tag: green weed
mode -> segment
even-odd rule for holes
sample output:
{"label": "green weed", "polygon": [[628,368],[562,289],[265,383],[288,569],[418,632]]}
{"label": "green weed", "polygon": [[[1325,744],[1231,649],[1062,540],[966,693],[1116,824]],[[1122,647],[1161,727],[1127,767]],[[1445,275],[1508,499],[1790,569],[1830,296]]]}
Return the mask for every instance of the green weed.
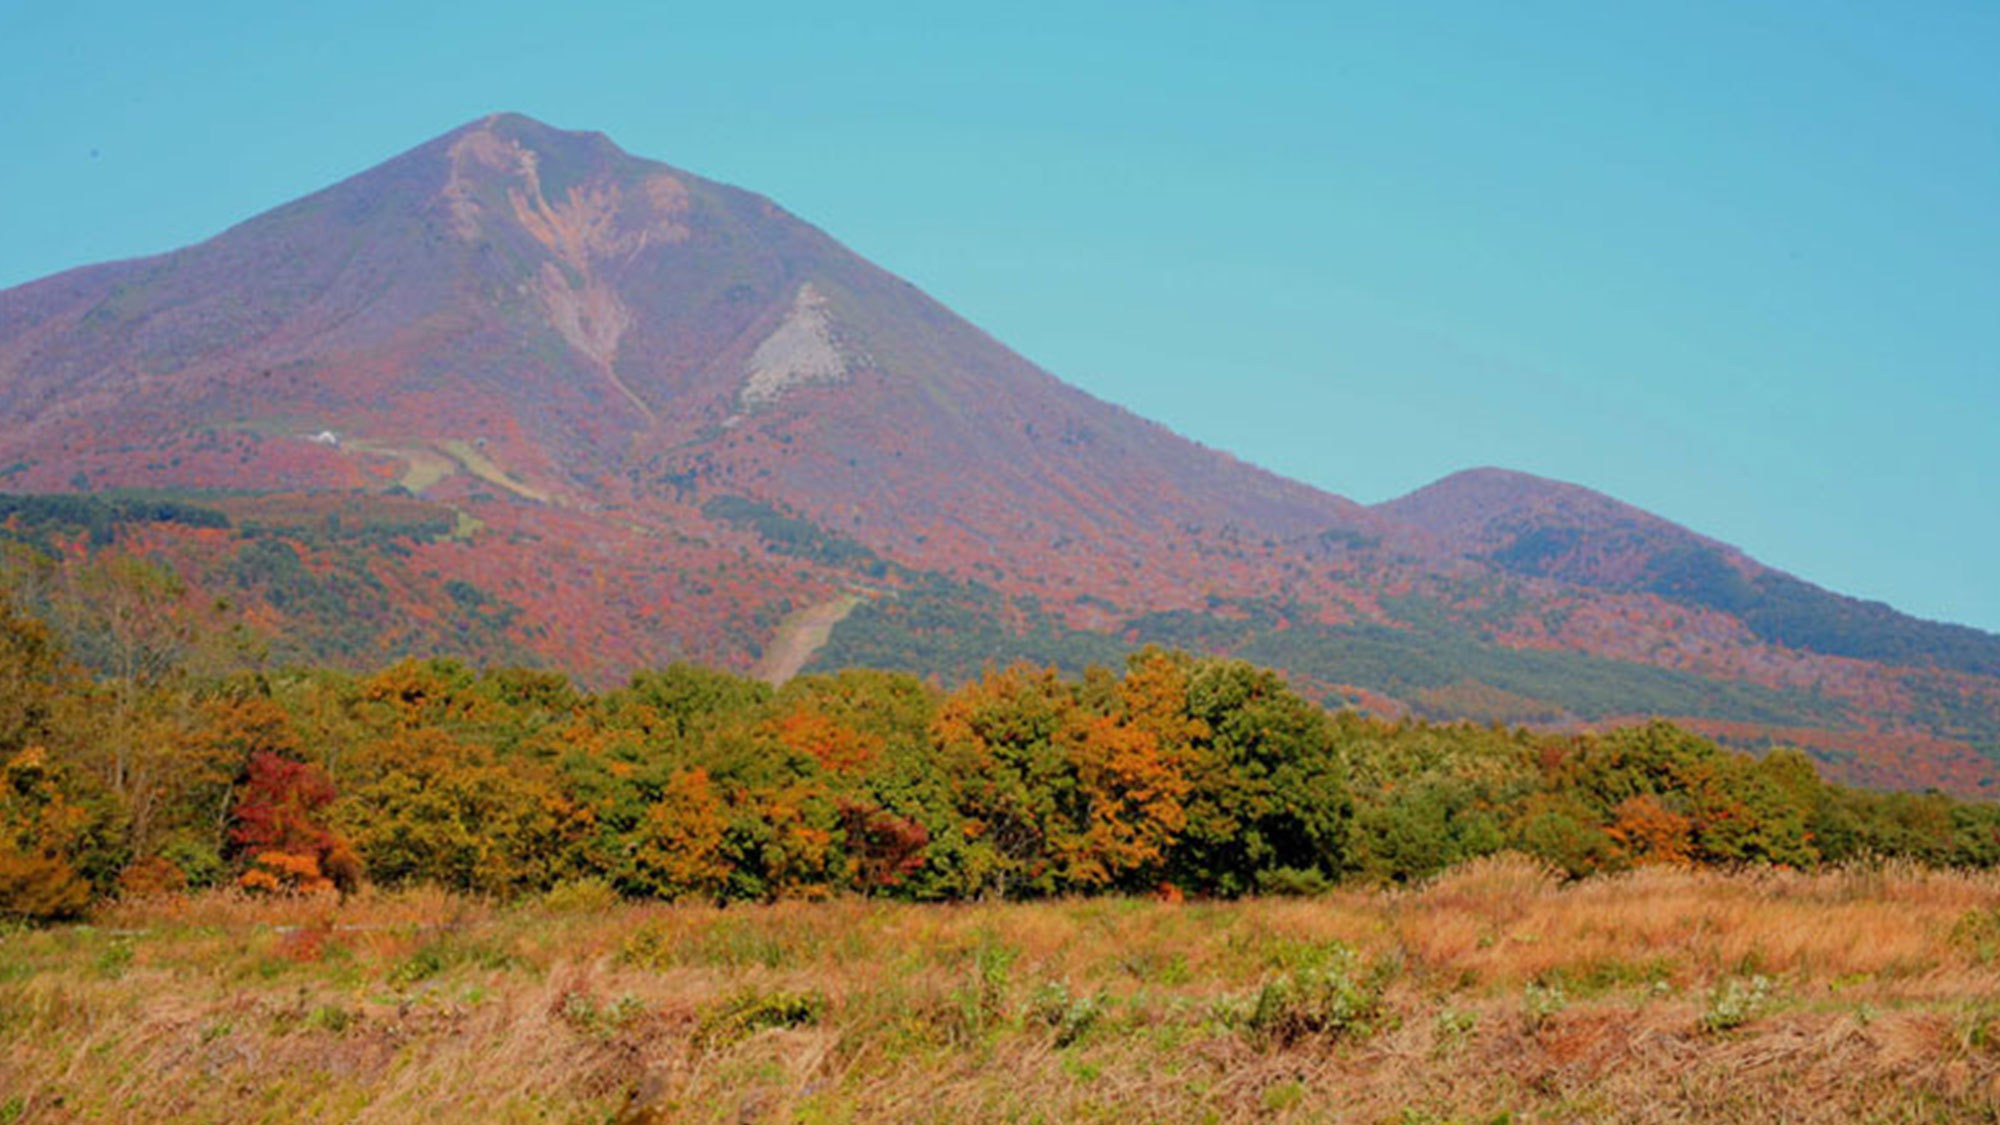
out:
{"label": "green weed", "polygon": [[1700,1020],[1700,1028],[1707,1033],[1719,1033],[1742,1027],[1762,1012],[1769,1002],[1773,985],[1772,980],[1761,974],[1748,979],[1732,978],[1711,992],[1706,1010]]}
{"label": "green weed", "polygon": [[828,1007],[826,997],[818,992],[749,989],[738,993],[702,1011],[696,1030],[696,1040],[711,1046],[721,1046],[736,1042],[764,1029],[800,1027],[818,1023]]}
{"label": "green weed", "polygon": [[1524,988],[1522,1008],[1525,1025],[1531,1033],[1539,1031],[1568,1006],[1569,1000],[1560,980],[1538,981],[1530,981]]}
{"label": "green weed", "polygon": [[1265,1047],[1284,1047],[1313,1036],[1365,1035],[1372,1031],[1382,1013],[1383,980],[1380,974],[1367,974],[1358,954],[1341,942],[1313,947],[1308,955],[1294,948],[1283,954],[1293,967],[1262,985],[1243,1025],[1253,1041]]}
{"label": "green weed", "polygon": [[1051,1030],[1053,1046],[1061,1049],[1079,1042],[1101,1023],[1108,1011],[1108,1004],[1102,994],[1074,995],[1065,982],[1051,981],[1039,987],[1029,1000],[1027,1011],[1028,1021]]}

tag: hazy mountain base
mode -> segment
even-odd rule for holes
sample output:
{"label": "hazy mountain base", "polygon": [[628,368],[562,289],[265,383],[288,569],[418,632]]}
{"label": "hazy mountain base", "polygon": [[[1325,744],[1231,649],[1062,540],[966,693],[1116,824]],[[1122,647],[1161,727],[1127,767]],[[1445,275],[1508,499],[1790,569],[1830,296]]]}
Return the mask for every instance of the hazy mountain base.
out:
{"label": "hazy mountain base", "polygon": [[1532,1120],[1807,1122],[1992,1120],[2000,1110],[2000,884],[1992,876],[1859,867],[1825,874],[1702,875],[1653,870],[1565,886],[1531,864],[1505,857],[1456,870],[1416,891],[1198,905],[1125,899],[947,907],[838,902],[716,909],[618,906],[586,884],[512,910],[429,892],[348,899],[247,899],[226,893],[123,904],[89,927],[0,934],[0,1117],[19,1122],[243,1120],[757,1122],[945,1121],[1485,1122]]}

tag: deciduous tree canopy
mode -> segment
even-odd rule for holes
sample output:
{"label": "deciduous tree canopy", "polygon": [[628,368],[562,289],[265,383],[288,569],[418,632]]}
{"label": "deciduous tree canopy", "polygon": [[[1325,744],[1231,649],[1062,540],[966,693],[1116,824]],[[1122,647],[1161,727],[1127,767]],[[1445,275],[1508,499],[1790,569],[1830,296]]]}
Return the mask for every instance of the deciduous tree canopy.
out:
{"label": "deciduous tree canopy", "polygon": [[[720,900],[858,894],[926,900],[1162,891],[1220,896],[1306,892],[1341,881],[1412,882],[1482,854],[1524,851],[1576,876],[1640,865],[1811,865],[1874,853],[1945,865],[2000,863],[2000,811],[1939,796],[1866,792],[1826,785],[1797,751],[1749,757],[1662,722],[1581,736],[1329,713],[1292,690],[1278,673],[1243,662],[1148,648],[1075,679],[1033,664],[994,668],[949,691],[902,674],[857,670],[796,680],[780,689],[686,664],[639,674],[622,688],[593,694],[548,671],[411,660],[360,678],[312,669],[218,678],[148,654],[126,677],[91,679],[68,662],[53,631],[0,600],[0,911],[38,919],[76,915],[95,897],[233,882],[270,893],[423,882],[507,899],[593,879],[629,896]],[[169,629],[178,651],[195,651],[196,635]]]}

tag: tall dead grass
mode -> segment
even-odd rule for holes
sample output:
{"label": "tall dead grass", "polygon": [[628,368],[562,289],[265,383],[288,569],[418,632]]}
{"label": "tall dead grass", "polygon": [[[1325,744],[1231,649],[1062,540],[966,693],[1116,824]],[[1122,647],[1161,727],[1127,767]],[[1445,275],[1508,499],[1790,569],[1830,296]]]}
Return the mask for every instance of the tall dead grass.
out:
{"label": "tall dead grass", "polygon": [[[0,934],[0,1122],[133,1120],[522,1121],[1490,1121],[1502,1114],[1557,1120],[1698,1121],[1992,1120],[2000,1116],[2000,982],[1991,948],[1966,936],[2000,931],[2000,878],[1898,867],[1731,875],[1654,870],[1569,885],[1525,859],[1497,858],[1460,868],[1416,889],[1307,899],[1183,904],[1107,899],[1016,905],[905,906],[851,901],[720,908],[686,906],[508,907],[426,891],[281,901],[223,893],[114,906],[88,926]],[[1309,1009],[1359,998],[1353,1019]]]}

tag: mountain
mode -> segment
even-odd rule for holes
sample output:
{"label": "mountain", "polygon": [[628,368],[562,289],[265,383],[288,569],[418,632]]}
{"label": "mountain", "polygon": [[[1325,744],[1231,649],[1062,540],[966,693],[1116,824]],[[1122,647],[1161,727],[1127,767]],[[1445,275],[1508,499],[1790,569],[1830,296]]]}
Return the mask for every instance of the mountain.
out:
{"label": "mountain", "polygon": [[30,462],[15,486],[64,486],[50,449],[81,453],[91,483],[239,487],[245,466],[191,454],[212,428],[234,447],[265,438],[249,459],[287,485],[340,488],[368,480],[351,449],[301,448],[326,431],[391,457],[471,442],[527,496],[584,505],[664,489],[769,491],[893,547],[942,540],[973,557],[1007,560],[1064,537],[1144,540],[1188,525],[1291,535],[1366,518],[1360,507],[1206,451],[1049,377],[918,292],[762,198],[625,154],[601,135],[560,132],[519,116],[498,116],[461,128],[357,177],[254,219],[198,246],[150,259],[79,270],[11,291],[4,302],[0,450]]}
{"label": "mountain", "polygon": [[[55,554],[81,534],[155,557],[246,609],[276,659],[373,662],[411,653],[550,663],[599,680],[684,656],[782,675],[847,662],[889,664],[952,677],[1015,654],[1076,667],[1151,641],[1240,654],[1280,666],[1328,700],[1419,715],[1570,726],[1664,713],[1747,744],[1801,742],[1850,780],[1981,791],[2000,782],[2000,639],[1829,594],[1665,521],[1583,489],[1496,470],[1467,472],[1372,509],[1260,470],[1069,387],[769,200],[625,153],[606,138],[500,114],[467,125],[341,183],[169,255],[82,268],[0,293],[0,483],[9,533]],[[48,494],[109,493],[93,504]]]}
{"label": "mountain", "polygon": [[1880,603],[1841,596],[1760,564],[1733,548],[1587,489],[1490,467],[1458,473],[1377,508],[1382,515],[1428,532],[1453,553],[1514,574],[1623,593],[1648,594],[1691,609],[1720,611],[1740,619],[1759,639],[1793,649],[1907,666],[1932,667],[1981,676],[2000,676],[2000,637],[1967,627],[1917,620]]}

